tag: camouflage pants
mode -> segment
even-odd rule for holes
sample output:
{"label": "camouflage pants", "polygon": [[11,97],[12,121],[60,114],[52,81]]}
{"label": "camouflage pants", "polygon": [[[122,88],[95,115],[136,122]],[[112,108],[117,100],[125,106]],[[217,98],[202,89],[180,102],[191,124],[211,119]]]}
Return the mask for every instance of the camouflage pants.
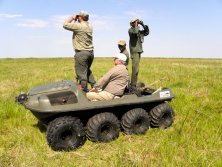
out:
{"label": "camouflage pants", "polygon": [[90,68],[92,64],[94,57],[94,55],[93,51],[77,51],[74,57],[75,63],[75,67],[76,77],[77,81],[81,84],[82,88],[86,90],[87,88],[87,83],[89,83],[92,87],[95,83],[95,80],[91,70]]}
{"label": "camouflage pants", "polygon": [[137,52],[133,53],[131,53],[132,65],[132,69],[131,82],[131,86],[136,86],[137,81],[138,77],[139,70],[139,66],[141,55],[141,53]]}

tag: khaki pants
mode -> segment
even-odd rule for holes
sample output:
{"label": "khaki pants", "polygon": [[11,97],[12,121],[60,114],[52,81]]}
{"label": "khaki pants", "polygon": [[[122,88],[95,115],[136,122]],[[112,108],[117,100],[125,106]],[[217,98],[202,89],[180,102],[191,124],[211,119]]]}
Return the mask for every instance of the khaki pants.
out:
{"label": "khaki pants", "polygon": [[97,92],[90,92],[86,93],[86,97],[91,101],[97,101],[106,100],[110,100],[116,98],[118,98],[118,96],[116,96],[110,93],[105,91],[103,91],[99,92],[95,93]]}

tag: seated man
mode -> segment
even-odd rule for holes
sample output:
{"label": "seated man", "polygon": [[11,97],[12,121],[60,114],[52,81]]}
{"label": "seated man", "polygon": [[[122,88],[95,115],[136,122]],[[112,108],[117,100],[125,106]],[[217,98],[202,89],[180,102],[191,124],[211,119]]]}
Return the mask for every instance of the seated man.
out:
{"label": "seated man", "polygon": [[103,77],[99,79],[91,90],[87,93],[86,92],[86,97],[91,101],[107,100],[111,100],[112,99],[117,98],[123,95],[125,89],[128,84],[129,80],[129,76],[128,71],[126,67],[126,63],[127,57],[122,53],[118,53],[114,58],[114,62],[115,66],[106,73]]}

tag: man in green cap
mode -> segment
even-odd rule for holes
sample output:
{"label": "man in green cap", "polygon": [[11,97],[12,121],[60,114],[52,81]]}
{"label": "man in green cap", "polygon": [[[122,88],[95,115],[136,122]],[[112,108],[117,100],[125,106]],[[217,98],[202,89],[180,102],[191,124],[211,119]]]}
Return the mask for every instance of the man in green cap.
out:
{"label": "man in green cap", "polygon": [[[130,53],[132,61],[132,68],[131,83],[131,87],[134,88],[136,87],[137,79],[138,78],[139,66],[141,55],[143,51],[142,46],[142,44],[144,40],[144,36],[146,36],[149,34],[149,30],[148,26],[143,24],[143,22],[138,19],[132,19],[130,22],[131,27],[128,32],[130,37],[129,42]],[[139,26],[137,25],[141,25],[143,28],[143,30],[140,30]]]}
{"label": "man in green cap", "polygon": [[73,32],[72,43],[73,41],[73,47],[75,51],[75,57],[74,55],[75,65],[75,69],[77,81],[79,82],[80,86],[83,90],[83,91],[87,91],[87,83],[91,84],[91,87],[93,87],[95,83],[94,77],[90,68],[94,58],[93,46],[92,27],[88,22],[89,16],[88,12],[82,11],[80,13],[72,16],[68,19],[65,22],[63,26],[65,29]]}
{"label": "man in green cap", "polygon": [[121,39],[121,40],[118,41],[118,47],[120,51],[120,53],[121,53],[125,54],[127,58],[126,63],[126,65],[128,65],[129,59],[129,54],[126,48],[126,41]]}

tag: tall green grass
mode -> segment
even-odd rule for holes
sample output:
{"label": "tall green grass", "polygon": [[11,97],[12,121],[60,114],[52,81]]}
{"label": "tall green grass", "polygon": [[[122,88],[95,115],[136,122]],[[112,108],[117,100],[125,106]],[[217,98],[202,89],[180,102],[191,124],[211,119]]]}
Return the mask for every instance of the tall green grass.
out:
{"label": "tall green grass", "polygon": [[[74,80],[75,76],[73,68],[73,58],[54,58],[50,59],[0,59],[0,166],[67,166],[138,166],[206,166],[222,166],[222,59],[180,59],[142,58],[140,66],[139,80],[154,88],[165,87],[171,87],[177,97],[169,104],[174,108],[176,115],[174,124],[170,128],[165,130],[155,129],[149,129],[145,135],[138,136],[134,135],[126,136],[122,134],[117,140],[109,143],[95,143],[88,141],[78,150],[70,152],[55,152],[50,149],[47,144],[44,131],[39,128],[37,119],[27,110],[23,107],[14,102],[15,97],[22,91],[27,92],[30,88],[51,82],[68,79]],[[97,80],[113,66],[113,62],[111,58],[96,58],[93,63],[92,70],[96,79]],[[131,74],[131,64],[129,64],[129,71]]]}

